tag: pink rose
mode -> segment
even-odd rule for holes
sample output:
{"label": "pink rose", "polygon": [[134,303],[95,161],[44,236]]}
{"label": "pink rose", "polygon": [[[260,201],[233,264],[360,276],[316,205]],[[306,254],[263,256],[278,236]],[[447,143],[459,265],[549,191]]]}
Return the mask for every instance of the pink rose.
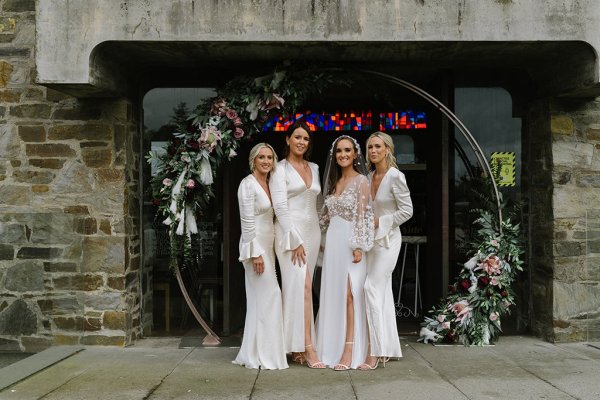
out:
{"label": "pink rose", "polygon": [[444,314],[440,314],[437,316],[437,320],[440,322],[443,322],[445,320],[446,316]]}
{"label": "pink rose", "polygon": [[193,189],[196,185],[195,181],[193,179],[189,179],[186,184],[185,187],[191,189]]}
{"label": "pink rose", "polygon": [[231,109],[228,109],[225,114],[228,119],[233,120],[237,118],[238,118],[238,116],[235,110]]}
{"label": "pink rose", "polygon": [[444,329],[450,329],[450,322],[446,321],[442,323],[441,326]]}
{"label": "pink rose", "polygon": [[499,247],[499,243],[496,239],[492,239],[494,240],[490,240],[492,241],[490,242],[492,246],[497,247]]}
{"label": "pink rose", "polygon": [[498,314],[494,312],[490,314],[489,319],[492,321],[496,321],[498,318]]}
{"label": "pink rose", "polygon": [[497,277],[496,278],[495,276],[491,278],[490,283],[495,286],[498,285],[499,281]]}
{"label": "pink rose", "polygon": [[235,129],[234,136],[237,139],[239,139],[243,137],[244,136],[244,132],[243,129],[242,129],[238,127],[238,128]]}
{"label": "pink rose", "polygon": [[233,119],[234,125],[236,126],[238,126],[242,125],[242,121],[241,118],[237,117]]}
{"label": "pink rose", "polygon": [[495,274],[497,275],[501,273],[501,263],[500,259],[495,255],[486,257],[481,264],[481,267],[485,270],[488,275],[492,275]]}
{"label": "pink rose", "polygon": [[164,186],[171,186],[172,182],[172,180],[168,178],[164,178],[162,182]]}

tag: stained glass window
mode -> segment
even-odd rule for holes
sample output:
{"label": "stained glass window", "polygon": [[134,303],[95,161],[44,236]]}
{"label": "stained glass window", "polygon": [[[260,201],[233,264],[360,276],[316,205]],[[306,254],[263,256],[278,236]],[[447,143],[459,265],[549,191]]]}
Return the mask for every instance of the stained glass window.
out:
{"label": "stained glass window", "polygon": [[[263,131],[274,131],[279,132],[284,131],[298,119],[303,118],[312,131],[372,131],[377,122],[373,120],[373,112],[369,110],[367,111],[357,111],[326,113],[315,113],[308,111],[304,113],[297,113],[294,115],[284,115],[270,119],[263,125]],[[397,112],[379,113],[380,118],[379,125],[381,131],[399,129],[422,129],[426,128],[425,112],[401,111]]]}

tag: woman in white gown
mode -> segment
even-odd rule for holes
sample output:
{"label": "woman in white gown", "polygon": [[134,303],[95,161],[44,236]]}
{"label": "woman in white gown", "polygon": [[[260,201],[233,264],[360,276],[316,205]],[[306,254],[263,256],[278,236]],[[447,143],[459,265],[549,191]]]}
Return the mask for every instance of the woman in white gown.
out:
{"label": "woman in white gown", "polygon": [[240,255],[239,259],[244,264],[247,308],[244,332],[241,348],[233,363],[245,366],[249,368],[278,369],[288,368],[284,346],[283,333],[281,292],[277,281],[275,268],[273,211],[267,182],[269,174],[273,171],[277,158],[270,144],[258,143],[250,152],[249,161],[251,174],[242,180],[239,186],[238,195],[242,233],[239,246]]}
{"label": "woman in white gown", "polygon": [[325,204],[321,212],[321,224],[326,230],[326,235],[321,278],[320,305],[317,320],[317,343],[318,355],[326,365],[340,371],[357,368],[364,360],[367,354],[368,341],[363,288],[366,276],[366,253],[373,244],[374,228],[366,166],[360,152],[360,148],[355,139],[344,135],[334,141],[326,167],[324,182]]}
{"label": "woman in white gown", "polygon": [[311,140],[308,126],[303,122],[297,121],[288,128],[286,135],[286,147],[284,151],[284,159],[279,163],[269,183],[273,201],[273,206],[277,219],[275,225],[275,249],[281,272],[283,301],[284,341],[286,352],[292,352],[292,360],[301,363],[305,360],[310,368],[322,368],[326,367],[318,359],[313,345],[314,329],[312,294],[312,280],[320,245],[320,232],[317,208],[317,200],[320,196],[319,174],[317,165],[306,160],[310,150]]}
{"label": "woman in white gown", "polygon": [[369,355],[358,369],[369,370],[377,368],[380,359],[386,359],[390,357],[402,357],[400,342],[397,329],[395,309],[392,288],[392,274],[397,262],[402,242],[402,238],[399,226],[412,217],[413,209],[409,191],[404,174],[397,169],[392,137],[382,132],[375,132],[367,139],[368,166],[374,171],[369,175],[375,216],[375,244],[368,254],[367,276],[364,288],[365,292],[370,344]]}

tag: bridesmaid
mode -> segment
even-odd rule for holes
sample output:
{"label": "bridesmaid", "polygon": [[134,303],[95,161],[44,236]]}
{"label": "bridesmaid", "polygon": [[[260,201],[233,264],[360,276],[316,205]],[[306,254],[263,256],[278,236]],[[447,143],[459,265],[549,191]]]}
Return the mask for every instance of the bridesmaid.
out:
{"label": "bridesmaid", "polygon": [[305,360],[310,368],[325,368],[324,364],[320,362],[313,347],[314,329],[312,294],[312,279],[319,251],[321,237],[317,209],[317,200],[320,196],[319,170],[316,164],[307,161],[311,146],[310,128],[302,121],[297,121],[289,127],[286,133],[286,146],[284,150],[284,159],[279,163],[269,183],[272,195],[274,212],[277,218],[275,225],[275,249],[281,270],[283,301],[283,318],[284,340],[286,352],[292,352],[292,360],[301,363]]}
{"label": "bridesmaid", "polygon": [[375,132],[367,139],[368,166],[370,170],[371,192],[375,215],[375,244],[367,256],[367,276],[364,288],[366,300],[367,318],[369,329],[370,349],[365,361],[358,369],[371,370],[377,368],[380,359],[385,360],[390,357],[402,357],[397,327],[392,287],[392,273],[396,265],[402,242],[399,226],[412,217],[413,209],[409,190],[403,173],[399,171],[395,160],[393,139],[387,134],[382,132]]}
{"label": "bridesmaid", "polygon": [[241,181],[238,191],[238,196],[242,234],[239,245],[240,255],[239,260],[243,262],[245,270],[245,280],[247,304],[247,310],[244,333],[241,348],[233,363],[251,368],[272,369],[284,369],[288,367],[284,349],[281,292],[277,281],[275,269],[273,212],[268,184],[268,179],[274,168],[277,158],[273,149],[269,144],[259,143],[251,149],[249,157],[250,174]]}

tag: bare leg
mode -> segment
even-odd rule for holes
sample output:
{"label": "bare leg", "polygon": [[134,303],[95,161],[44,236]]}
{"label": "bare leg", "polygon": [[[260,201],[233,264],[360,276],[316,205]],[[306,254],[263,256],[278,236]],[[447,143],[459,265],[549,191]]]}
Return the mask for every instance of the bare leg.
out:
{"label": "bare leg", "polygon": [[304,293],[304,315],[305,337],[305,351],[304,356],[309,367],[316,368],[323,368],[326,366],[320,362],[313,347],[312,328],[313,309],[312,296],[312,281],[309,273],[307,270]]}
{"label": "bare leg", "polygon": [[[338,365],[335,366],[334,369],[341,370],[345,370],[349,368],[352,362],[352,351],[354,331],[354,311],[353,298],[350,281],[348,276],[347,293],[346,301],[347,299],[346,310],[347,314],[346,321],[346,332],[344,350]],[[340,368],[336,367],[340,366]]]}

